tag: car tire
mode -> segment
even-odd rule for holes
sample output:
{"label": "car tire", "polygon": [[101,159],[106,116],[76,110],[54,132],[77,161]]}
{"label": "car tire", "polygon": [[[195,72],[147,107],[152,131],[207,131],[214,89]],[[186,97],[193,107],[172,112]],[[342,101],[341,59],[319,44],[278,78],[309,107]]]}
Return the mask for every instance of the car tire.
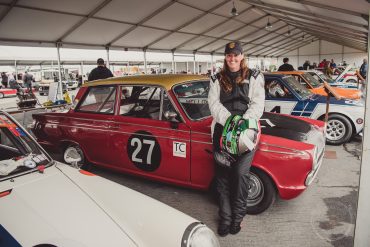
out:
{"label": "car tire", "polygon": [[349,141],[349,140],[352,136],[353,132],[353,128],[350,121],[349,122],[348,118],[342,115],[338,114],[333,114],[329,115],[328,120],[326,132],[326,143],[332,145],[340,145]]}
{"label": "car tire", "polygon": [[4,98],[4,93],[0,93],[0,99],[3,98]]}
{"label": "car tire", "polygon": [[273,205],[275,201],[277,196],[277,192],[273,180],[264,172],[254,167],[252,167],[250,172],[249,187],[247,203],[247,214],[254,215],[259,214],[265,211]]}
{"label": "car tire", "polygon": [[45,94],[43,93],[38,93],[42,96]]}
{"label": "car tire", "polygon": [[357,81],[353,79],[349,79],[349,80],[345,82],[347,83],[357,83]]}
{"label": "car tire", "polygon": [[63,152],[63,159],[64,163],[68,164],[77,168],[82,168],[84,165],[86,160],[83,152],[79,145],[75,144],[73,144],[66,147]]}

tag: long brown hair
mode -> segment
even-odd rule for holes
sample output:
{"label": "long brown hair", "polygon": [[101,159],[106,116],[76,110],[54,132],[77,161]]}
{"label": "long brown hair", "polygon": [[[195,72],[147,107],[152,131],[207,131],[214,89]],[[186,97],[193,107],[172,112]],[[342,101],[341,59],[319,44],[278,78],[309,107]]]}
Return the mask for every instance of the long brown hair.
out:
{"label": "long brown hair", "polygon": [[[224,59],[224,64],[222,69],[220,72],[220,80],[219,80],[221,87],[226,93],[230,93],[232,89],[232,82],[231,82],[229,77],[227,76],[228,66],[226,62],[226,59]],[[240,86],[245,78],[247,78],[249,72],[249,68],[247,66],[245,62],[245,59],[243,58],[240,63],[241,71],[240,76],[237,77],[236,80],[237,85]]]}

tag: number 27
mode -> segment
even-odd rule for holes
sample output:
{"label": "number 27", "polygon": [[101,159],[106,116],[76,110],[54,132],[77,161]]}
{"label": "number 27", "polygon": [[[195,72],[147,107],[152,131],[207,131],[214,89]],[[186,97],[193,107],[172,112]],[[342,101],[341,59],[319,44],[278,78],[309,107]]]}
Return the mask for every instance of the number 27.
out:
{"label": "number 27", "polygon": [[136,148],[134,151],[132,155],[132,161],[135,162],[143,163],[142,159],[137,157],[138,153],[141,151],[143,144],[148,144],[150,145],[149,148],[146,161],[147,164],[151,164],[152,153],[155,145],[155,141],[153,140],[148,140],[144,139],[142,144],[141,139],[134,137],[131,141],[131,146],[136,146]]}

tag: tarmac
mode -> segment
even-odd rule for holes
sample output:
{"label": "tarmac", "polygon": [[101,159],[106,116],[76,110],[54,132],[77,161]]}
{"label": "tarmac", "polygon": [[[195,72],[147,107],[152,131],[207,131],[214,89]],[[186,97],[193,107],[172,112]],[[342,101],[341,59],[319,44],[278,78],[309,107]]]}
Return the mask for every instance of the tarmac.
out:
{"label": "tarmac", "polygon": [[[323,163],[317,176],[314,181],[303,194],[292,200],[282,200],[278,199],[270,209],[259,215],[248,215],[244,218],[242,230],[239,234],[219,238],[221,246],[230,247],[242,246],[271,247],[269,246],[280,247],[349,247],[353,246],[354,229],[356,217],[360,164],[361,138],[357,137],[349,143],[339,146],[326,146],[326,151]],[[113,172],[93,166],[92,172],[147,195],[173,207],[207,224],[212,230],[217,231],[218,213],[217,202],[211,197],[210,193],[177,187],[123,174]]]}
{"label": "tarmac", "polygon": [[[274,205],[265,212],[259,215],[247,215],[244,219],[241,232],[236,235],[229,235],[225,237],[219,237],[220,244],[224,247],[248,246],[263,247],[332,247],[349,247],[353,246],[354,231],[356,216],[360,167],[361,137],[357,136],[348,143],[340,146],[331,146],[327,145],[323,162],[319,172],[313,183],[297,198],[290,200],[277,199]],[[114,172],[93,166],[91,170],[94,173],[145,194],[177,209],[203,222],[216,232],[218,219],[218,210],[217,203],[208,192],[187,189]],[[32,121],[31,113],[18,113],[15,118],[26,126]],[[1,108],[14,103],[15,99],[8,98],[0,100]],[[51,154],[57,160],[61,159],[61,154]],[[47,97],[40,97],[41,104]],[[76,90],[69,93],[75,94]]]}

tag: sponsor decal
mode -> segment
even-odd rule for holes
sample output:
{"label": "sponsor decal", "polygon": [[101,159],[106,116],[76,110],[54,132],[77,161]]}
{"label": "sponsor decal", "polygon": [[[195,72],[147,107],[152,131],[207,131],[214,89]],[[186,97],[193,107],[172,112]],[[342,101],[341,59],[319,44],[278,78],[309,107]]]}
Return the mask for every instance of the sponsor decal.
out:
{"label": "sponsor decal", "polygon": [[186,158],[186,143],[182,142],[178,142],[174,141],[173,144],[173,156]]}
{"label": "sponsor decal", "polygon": [[136,167],[142,170],[151,172],[156,170],[159,168],[161,161],[161,153],[160,146],[158,142],[154,136],[150,132],[144,131],[137,131],[128,139],[127,148],[128,156],[133,163]]}

